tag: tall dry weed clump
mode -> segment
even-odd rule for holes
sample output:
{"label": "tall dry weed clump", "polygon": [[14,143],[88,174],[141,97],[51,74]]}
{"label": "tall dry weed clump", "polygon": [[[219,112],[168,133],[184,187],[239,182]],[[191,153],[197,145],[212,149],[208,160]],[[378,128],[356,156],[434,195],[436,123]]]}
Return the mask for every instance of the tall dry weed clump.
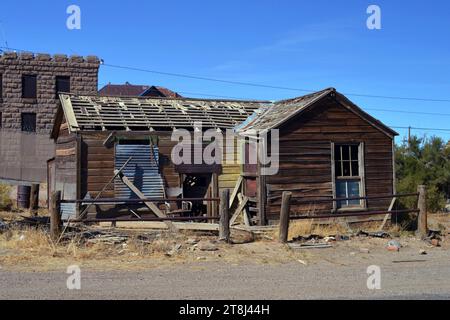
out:
{"label": "tall dry weed clump", "polygon": [[0,210],[10,210],[11,208],[13,203],[11,199],[10,198],[10,193],[11,189],[10,187],[6,185],[0,184]]}

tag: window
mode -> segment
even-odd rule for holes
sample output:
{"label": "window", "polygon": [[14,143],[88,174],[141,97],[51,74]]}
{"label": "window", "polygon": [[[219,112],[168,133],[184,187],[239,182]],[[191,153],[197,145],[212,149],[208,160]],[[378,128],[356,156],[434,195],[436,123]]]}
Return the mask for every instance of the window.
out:
{"label": "window", "polygon": [[2,128],[2,112],[0,112],[0,128]]}
{"label": "window", "polygon": [[[334,147],[334,166],[335,182],[336,198],[342,198],[361,197],[363,193],[363,167],[361,161],[361,154],[362,144],[336,144]],[[343,200],[336,203],[338,208],[360,207],[363,206],[364,201],[360,200]]]}
{"label": "window", "polygon": [[36,132],[36,114],[34,113],[22,113],[21,118],[21,125],[22,131],[27,132]]}
{"label": "window", "polygon": [[56,96],[58,99],[58,93],[62,92],[67,93],[71,92],[70,91],[70,77],[68,76],[56,76]]}
{"label": "window", "polygon": [[28,98],[35,99],[37,96],[37,76],[35,75],[23,75],[22,78],[22,97],[24,98]]}
{"label": "window", "polygon": [[3,85],[2,78],[2,74],[0,74],[0,100],[1,100],[3,96],[2,93]]}

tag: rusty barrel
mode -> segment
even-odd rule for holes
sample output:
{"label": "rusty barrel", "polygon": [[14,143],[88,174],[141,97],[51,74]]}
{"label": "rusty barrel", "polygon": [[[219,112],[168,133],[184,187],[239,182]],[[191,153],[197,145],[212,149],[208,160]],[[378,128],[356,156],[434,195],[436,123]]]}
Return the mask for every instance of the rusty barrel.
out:
{"label": "rusty barrel", "polygon": [[19,185],[17,189],[17,205],[19,208],[23,208],[28,209],[30,206],[30,202],[31,186],[27,186]]}

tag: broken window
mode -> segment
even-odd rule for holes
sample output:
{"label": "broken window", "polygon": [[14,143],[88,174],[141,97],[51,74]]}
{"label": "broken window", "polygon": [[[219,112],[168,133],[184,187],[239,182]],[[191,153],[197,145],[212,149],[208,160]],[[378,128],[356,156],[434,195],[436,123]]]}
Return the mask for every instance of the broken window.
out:
{"label": "broken window", "polygon": [[25,98],[30,98],[35,99],[37,96],[37,76],[35,75],[23,75],[22,78],[22,97]]}
{"label": "broken window", "polygon": [[55,83],[56,91],[56,98],[58,98],[58,94],[61,93],[69,93],[70,91],[70,77],[68,76],[56,76],[56,85]]}
{"label": "broken window", "polygon": [[22,113],[21,118],[21,128],[23,132],[36,132],[36,114],[34,113]]}
{"label": "broken window", "polygon": [[[361,197],[363,188],[363,179],[361,157],[362,144],[336,144],[334,147],[334,162],[335,184],[336,198],[344,198]],[[337,202],[337,208],[362,207],[363,201],[358,199],[356,200],[343,200]]]}

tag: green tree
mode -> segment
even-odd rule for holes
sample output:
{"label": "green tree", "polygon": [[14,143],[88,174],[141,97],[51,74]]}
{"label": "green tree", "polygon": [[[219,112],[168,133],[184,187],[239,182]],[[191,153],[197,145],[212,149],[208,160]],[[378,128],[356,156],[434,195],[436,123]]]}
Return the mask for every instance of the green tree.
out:
{"label": "green tree", "polygon": [[[425,137],[420,138],[416,136],[412,136],[409,143],[405,140],[401,144],[396,146],[395,154],[396,162],[397,193],[414,192],[417,190],[417,185],[422,184],[427,185],[427,203],[429,211],[434,212],[441,210],[445,205],[446,198],[449,196],[450,186],[450,151],[448,145],[439,137],[433,136],[429,138]],[[400,200],[406,207],[413,207],[415,204],[415,199],[409,198],[404,198]]]}

